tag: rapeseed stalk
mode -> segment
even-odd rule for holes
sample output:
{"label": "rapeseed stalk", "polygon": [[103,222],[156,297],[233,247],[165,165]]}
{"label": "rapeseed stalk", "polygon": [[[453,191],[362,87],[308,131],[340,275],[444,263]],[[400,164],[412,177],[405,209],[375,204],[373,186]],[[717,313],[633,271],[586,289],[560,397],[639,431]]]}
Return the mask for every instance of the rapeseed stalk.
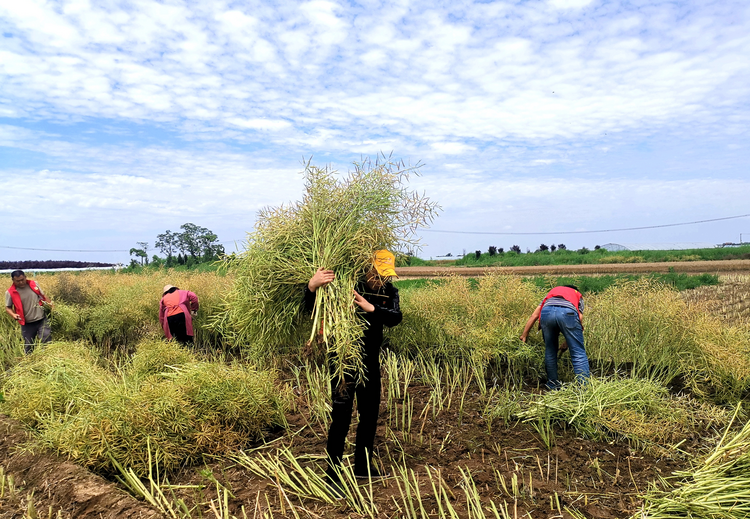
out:
{"label": "rapeseed stalk", "polygon": [[[382,162],[354,164],[354,170],[341,180],[332,169],[305,164],[305,193],[302,200],[287,206],[263,209],[259,213],[254,232],[249,235],[245,251],[227,263],[227,268],[236,275],[234,286],[225,299],[224,311],[212,319],[212,326],[233,343],[245,347],[252,358],[267,358],[286,351],[298,351],[304,342],[324,349],[333,361],[333,374],[340,379],[347,375],[359,376],[363,367],[359,344],[365,324],[353,302],[353,290],[371,265],[374,251],[380,249],[399,251],[417,246],[416,229],[429,223],[436,214],[436,204],[407,188],[408,175],[416,170],[386,157]],[[302,317],[302,289],[320,267],[335,271],[335,281],[317,290],[312,322]]]}

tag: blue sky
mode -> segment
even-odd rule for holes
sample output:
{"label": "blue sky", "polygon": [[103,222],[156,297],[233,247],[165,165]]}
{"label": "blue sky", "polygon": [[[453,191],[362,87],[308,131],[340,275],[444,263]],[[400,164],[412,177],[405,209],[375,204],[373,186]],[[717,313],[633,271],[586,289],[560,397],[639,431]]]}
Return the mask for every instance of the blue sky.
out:
{"label": "blue sky", "polygon": [[[568,0],[511,2],[237,2],[0,0],[0,244],[4,247],[124,250],[188,221],[214,230],[223,241],[242,240],[260,208],[301,198],[301,159],[345,171],[353,160],[382,151],[423,166],[411,185],[440,203],[443,210],[433,230],[511,233],[611,229],[695,221],[750,213],[750,5],[743,1],[700,2]],[[534,250],[542,243],[565,243],[569,249],[611,242],[705,242],[750,241],[750,217],[703,224],[642,231],[588,234],[502,235],[423,233],[423,257],[515,245]],[[0,259],[86,259],[128,261],[127,253],[76,253],[0,250]]]}

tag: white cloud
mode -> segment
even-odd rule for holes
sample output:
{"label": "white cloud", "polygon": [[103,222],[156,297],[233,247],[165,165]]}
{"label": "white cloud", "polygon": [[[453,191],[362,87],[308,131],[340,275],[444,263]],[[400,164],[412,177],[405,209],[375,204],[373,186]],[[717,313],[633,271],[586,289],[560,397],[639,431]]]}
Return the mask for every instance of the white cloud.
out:
{"label": "white cloud", "polygon": [[226,120],[231,124],[240,128],[276,131],[287,128],[292,125],[288,121],[278,120],[256,119],[245,119],[233,117]]}
{"label": "white cloud", "polygon": [[549,5],[555,8],[560,9],[579,9],[588,6],[594,2],[594,0],[548,0]]}
{"label": "white cloud", "polygon": [[453,155],[462,154],[472,150],[474,148],[468,145],[458,142],[437,142],[430,145],[433,150],[441,154],[449,155]]}

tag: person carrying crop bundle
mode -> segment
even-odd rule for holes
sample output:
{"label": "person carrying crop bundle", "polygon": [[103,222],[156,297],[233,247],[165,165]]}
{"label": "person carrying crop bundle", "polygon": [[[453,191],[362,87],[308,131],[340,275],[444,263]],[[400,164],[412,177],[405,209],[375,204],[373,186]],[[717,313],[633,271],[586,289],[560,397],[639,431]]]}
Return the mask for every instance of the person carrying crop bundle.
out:
{"label": "person carrying crop bundle", "polygon": [[[386,250],[375,251],[372,268],[366,273],[364,281],[357,286],[354,295],[354,304],[360,308],[367,323],[361,343],[363,358],[365,380],[358,383],[353,375],[346,375],[343,383],[337,378],[331,379],[332,397],[331,423],[326,448],[329,461],[327,475],[329,483],[338,483],[337,469],[342,460],[345,444],[351,421],[354,399],[356,394],[359,421],[356,434],[354,473],[358,478],[377,478],[382,477],[378,469],[370,462],[375,438],[381,397],[380,348],[383,341],[383,326],[394,327],[402,321],[398,290],[388,280],[396,276],[394,255]],[[317,289],[334,281],[335,273],[320,267],[304,289],[305,308],[311,312],[314,306]]]}
{"label": "person carrying crop bundle", "polygon": [[181,343],[187,345],[192,345],[194,333],[192,322],[192,317],[195,316],[199,308],[199,303],[197,295],[191,291],[181,290],[172,285],[165,285],[163,289],[163,296],[160,302],[159,311],[159,319],[167,339],[174,338]]}
{"label": "person carrying crop bundle", "polygon": [[575,375],[577,381],[582,382],[590,375],[589,364],[584,345],[583,328],[583,320],[582,316],[584,308],[582,295],[574,285],[557,286],[549,291],[538,307],[534,311],[526,323],[520,339],[525,342],[534,323],[538,320],[545,344],[545,367],[547,375],[547,389],[559,389],[561,384],[558,378],[558,362],[559,334],[562,333],[568,346]]}
{"label": "person carrying crop bundle", "polygon": [[24,342],[24,350],[26,354],[32,353],[37,338],[42,344],[51,341],[51,331],[49,323],[44,311],[43,305],[47,304],[51,307],[52,303],[45,295],[37,283],[32,280],[28,280],[22,270],[16,270],[11,273],[12,284],[5,294],[6,312],[21,325],[21,331]]}

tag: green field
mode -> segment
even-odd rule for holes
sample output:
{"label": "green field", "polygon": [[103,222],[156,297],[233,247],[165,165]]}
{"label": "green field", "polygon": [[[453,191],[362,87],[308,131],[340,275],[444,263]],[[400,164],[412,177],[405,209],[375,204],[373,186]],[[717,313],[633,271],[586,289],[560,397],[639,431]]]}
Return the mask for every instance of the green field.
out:
{"label": "green field", "polygon": [[490,255],[488,251],[483,251],[478,259],[474,253],[468,253],[464,257],[453,260],[443,260],[435,261],[412,258],[408,261],[408,266],[523,266],[634,263],[685,261],[704,261],[750,259],[750,244],[738,247],[732,247],[701,249],[650,251],[629,251],[609,252],[604,249],[592,250],[585,249],[573,250],[540,251],[520,254],[507,251],[501,254]]}

